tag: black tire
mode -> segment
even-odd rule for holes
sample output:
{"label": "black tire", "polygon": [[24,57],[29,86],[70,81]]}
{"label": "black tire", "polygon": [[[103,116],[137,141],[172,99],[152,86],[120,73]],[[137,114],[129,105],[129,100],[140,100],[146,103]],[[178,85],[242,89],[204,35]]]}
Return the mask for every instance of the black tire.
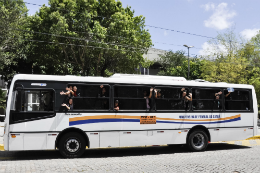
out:
{"label": "black tire", "polygon": [[62,156],[68,158],[76,158],[82,156],[82,155],[85,151],[86,147],[86,141],[85,141],[83,136],[78,133],[71,132],[62,136],[59,141],[59,151]]}
{"label": "black tire", "polygon": [[199,151],[203,151],[207,148],[208,144],[208,139],[209,139],[206,133],[205,132],[205,131],[198,129],[199,130],[195,130],[188,136],[187,143],[188,148],[192,151],[198,152]]}

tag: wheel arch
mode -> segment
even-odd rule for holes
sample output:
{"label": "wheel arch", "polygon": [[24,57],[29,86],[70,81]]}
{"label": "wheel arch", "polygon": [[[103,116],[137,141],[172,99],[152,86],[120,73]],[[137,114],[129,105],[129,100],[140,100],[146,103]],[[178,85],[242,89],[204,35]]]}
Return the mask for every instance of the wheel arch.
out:
{"label": "wheel arch", "polygon": [[188,139],[188,138],[190,134],[194,131],[198,129],[200,129],[204,131],[205,131],[205,132],[207,135],[210,143],[211,139],[210,132],[209,131],[205,126],[201,125],[197,125],[197,126],[192,127],[189,131],[186,138],[186,144]]}
{"label": "wheel arch", "polygon": [[58,149],[58,144],[60,139],[63,135],[67,133],[72,132],[78,133],[82,135],[86,142],[86,147],[87,145],[89,149],[90,145],[90,142],[88,137],[86,133],[82,130],[81,129],[72,127],[73,128],[69,128],[65,129],[59,133],[55,141],[55,150],[57,146]]}

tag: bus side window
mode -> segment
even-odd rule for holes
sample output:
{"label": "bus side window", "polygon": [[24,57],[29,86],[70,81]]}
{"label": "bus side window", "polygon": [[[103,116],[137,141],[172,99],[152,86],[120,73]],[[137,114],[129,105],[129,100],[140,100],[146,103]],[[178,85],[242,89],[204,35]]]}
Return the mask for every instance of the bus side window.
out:
{"label": "bus side window", "polygon": [[11,110],[16,111],[21,111],[21,91],[17,92],[19,91],[14,91],[12,94],[11,109]]}
{"label": "bus side window", "polygon": [[218,111],[222,109],[222,97],[223,97],[221,89],[207,88],[193,88],[192,91],[193,98],[192,103],[192,109],[195,110],[209,110]]}
{"label": "bus side window", "polygon": [[189,96],[189,88],[181,87],[167,87],[157,86],[156,85],[155,90],[157,90],[157,96],[155,100],[156,104],[156,110],[189,110],[190,101],[184,98],[187,96],[189,98],[193,96]]}
{"label": "bus side window", "polygon": [[230,92],[227,90],[223,93],[230,94],[225,97],[225,110],[239,110],[250,111],[251,109],[250,102],[249,91],[247,90],[237,89],[235,89],[231,92]]}
{"label": "bus side window", "polygon": [[153,87],[149,86],[142,86],[134,85],[132,86],[115,86],[114,89],[114,95],[113,108],[115,105],[115,101],[118,100],[118,105],[120,108],[120,110],[150,110],[152,107],[152,98],[150,98],[150,89]]}
{"label": "bus side window", "polygon": [[109,110],[109,95],[110,87],[108,84],[104,84],[100,85],[101,84],[85,85],[81,85],[77,85],[77,86],[80,93],[80,96],[76,97],[73,97],[73,106],[74,106],[73,110]]}
{"label": "bus side window", "polygon": [[24,96],[22,100],[23,100],[23,110],[26,111],[30,112],[35,111],[53,111],[53,91],[35,90],[24,90]]}

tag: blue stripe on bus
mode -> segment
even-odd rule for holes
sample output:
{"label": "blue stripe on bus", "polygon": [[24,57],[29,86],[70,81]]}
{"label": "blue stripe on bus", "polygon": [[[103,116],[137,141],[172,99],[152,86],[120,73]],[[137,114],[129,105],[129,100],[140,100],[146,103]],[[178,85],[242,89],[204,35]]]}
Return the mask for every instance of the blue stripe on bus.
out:
{"label": "blue stripe on bus", "polygon": [[[91,119],[87,120],[82,120],[69,122],[69,126],[84,124],[96,123],[100,123],[115,122],[140,122],[140,119]],[[180,121],[182,122],[166,121],[156,121],[156,123],[164,123],[181,124],[213,124],[220,123],[231,122],[241,120],[241,117],[236,118],[222,121],[206,122],[186,122]]]}
{"label": "blue stripe on bus", "polygon": [[237,118],[232,119],[221,121],[207,122],[178,122],[164,121],[156,121],[156,123],[169,123],[182,124],[180,123],[185,124],[213,124],[220,123],[231,122],[241,120],[241,118],[239,117]]}
{"label": "blue stripe on bus", "polygon": [[70,122],[69,123],[70,126],[75,125],[83,124],[96,123],[111,122],[140,122],[140,119],[90,119],[88,120],[82,120]]}

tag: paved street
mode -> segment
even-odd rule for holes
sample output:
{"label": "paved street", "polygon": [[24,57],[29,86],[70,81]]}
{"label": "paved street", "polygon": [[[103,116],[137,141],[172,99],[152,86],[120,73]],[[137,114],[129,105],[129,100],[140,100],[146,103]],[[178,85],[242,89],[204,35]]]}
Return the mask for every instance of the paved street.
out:
{"label": "paved street", "polygon": [[220,144],[210,144],[207,151],[198,153],[191,153],[185,148],[179,146],[163,147],[131,148],[113,149],[88,150],[82,158],[76,159],[65,159],[60,156],[58,152],[52,151],[10,152],[0,152],[0,172],[157,172],[211,172],[209,173],[216,172],[260,172],[259,159],[260,161],[260,146],[248,147],[244,146],[218,143]]}

